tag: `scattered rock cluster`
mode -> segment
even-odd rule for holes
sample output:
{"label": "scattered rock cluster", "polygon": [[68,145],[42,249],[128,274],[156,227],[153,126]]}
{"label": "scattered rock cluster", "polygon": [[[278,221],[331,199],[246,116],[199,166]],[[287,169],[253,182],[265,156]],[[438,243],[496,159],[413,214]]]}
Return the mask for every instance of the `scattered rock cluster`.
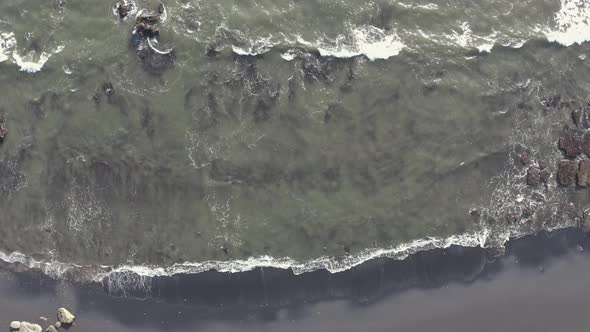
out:
{"label": "scattered rock cluster", "polygon": [[586,158],[590,156],[590,119],[590,110],[584,109],[573,111],[572,114],[573,126],[566,126],[560,135],[558,145],[562,151],[566,159],[562,159],[558,163],[557,179],[560,185],[568,187],[576,184],[582,187],[590,186],[590,160]]}
{"label": "scattered rock cluster", "polygon": [[[163,4],[160,4],[156,13],[150,13],[145,10],[140,10],[136,16],[131,38],[131,44],[137,53],[137,55],[147,70],[157,74],[162,72],[170,67],[173,63],[175,59],[174,48],[164,49],[159,45],[160,28],[160,24],[166,17],[166,9]],[[130,0],[122,0],[115,5],[114,10],[115,14],[121,23],[136,9],[136,5]]]}
{"label": "scattered rock cluster", "polygon": [[[71,312],[66,309],[62,307],[57,310],[57,317],[58,321],[54,324],[49,326],[44,332],[56,332],[59,328],[63,327],[67,329],[73,325],[76,318]],[[43,331],[42,327],[38,324],[28,322],[24,321],[12,321],[9,326],[11,332],[41,332]]]}

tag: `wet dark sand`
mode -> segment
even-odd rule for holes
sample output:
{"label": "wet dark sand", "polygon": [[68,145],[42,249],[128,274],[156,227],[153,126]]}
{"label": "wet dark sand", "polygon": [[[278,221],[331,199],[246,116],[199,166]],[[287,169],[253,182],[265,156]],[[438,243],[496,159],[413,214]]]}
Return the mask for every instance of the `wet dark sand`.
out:
{"label": "wet dark sand", "polygon": [[[247,288],[253,285],[248,275],[226,275],[212,272],[199,280],[185,276],[173,290],[169,281],[154,296],[159,300],[140,300],[110,297],[100,288],[73,286],[65,282],[58,282],[30,273],[16,275],[6,272],[0,275],[0,326],[7,326],[10,320],[36,320],[43,315],[53,320],[58,306],[65,305],[73,309],[80,318],[72,331],[333,331],[552,331],[558,330],[585,331],[588,296],[586,286],[590,269],[590,256],[584,248],[590,249],[590,242],[582,232],[570,229],[549,234],[542,234],[509,242],[507,256],[495,260],[485,251],[478,249],[452,248],[447,250],[435,250],[411,257],[403,262],[373,261],[353,271],[332,275],[335,285],[330,285],[320,273],[288,278],[279,274],[267,281],[265,305]],[[382,275],[380,293],[368,285],[377,283],[374,272],[377,266],[381,266]],[[326,290],[315,294],[312,277]],[[198,296],[194,290],[209,287],[209,291]],[[397,280],[387,279],[397,267]],[[189,290],[188,280],[201,283]],[[186,294],[185,301],[174,301]]]}

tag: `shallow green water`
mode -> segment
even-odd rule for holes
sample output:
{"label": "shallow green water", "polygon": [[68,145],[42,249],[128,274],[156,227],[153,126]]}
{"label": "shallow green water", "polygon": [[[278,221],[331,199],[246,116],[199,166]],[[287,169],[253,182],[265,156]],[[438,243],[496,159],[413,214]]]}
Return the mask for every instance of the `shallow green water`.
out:
{"label": "shallow green water", "polygon": [[[161,25],[160,43],[175,47],[176,61],[172,67],[152,69],[138,58],[130,43],[133,19],[118,23],[108,2],[84,1],[54,1],[41,5],[36,1],[12,1],[0,5],[4,60],[0,62],[1,104],[10,134],[0,147],[0,246],[5,253],[19,251],[37,258],[92,264],[168,264],[185,261],[226,260],[264,255],[302,260],[395,245],[430,236],[444,237],[482,229],[468,212],[474,207],[486,211],[502,224],[509,207],[520,204],[518,195],[531,195],[510,160],[516,145],[525,145],[538,157],[553,161],[560,156],[554,141],[572,109],[544,107],[541,100],[556,95],[580,108],[588,94],[588,46],[549,44],[545,37],[569,45],[590,36],[582,17],[589,12],[584,5],[565,11],[576,2],[542,1],[487,1],[479,5],[468,1],[398,3],[391,1],[236,1],[210,2],[189,0],[166,3],[168,17]],[[553,185],[543,191],[549,203],[534,205],[539,209],[559,206],[563,193]],[[562,216],[539,214],[534,227],[545,227],[564,221]],[[28,53],[38,65],[43,52],[50,57],[42,67],[23,63]],[[154,11],[158,3],[140,1],[138,7]]]}

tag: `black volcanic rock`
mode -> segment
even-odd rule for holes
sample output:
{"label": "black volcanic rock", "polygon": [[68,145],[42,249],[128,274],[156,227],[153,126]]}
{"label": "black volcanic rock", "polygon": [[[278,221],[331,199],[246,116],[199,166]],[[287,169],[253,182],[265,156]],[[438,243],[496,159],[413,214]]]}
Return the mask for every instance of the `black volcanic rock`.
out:
{"label": "black volcanic rock", "polygon": [[576,161],[572,160],[561,160],[558,165],[558,169],[557,176],[558,182],[563,186],[572,186],[576,181],[576,174],[578,169]]}
{"label": "black volcanic rock", "polygon": [[582,147],[584,139],[585,139],[583,131],[575,128],[566,127],[562,132],[559,138],[559,148],[563,150],[566,157],[570,158],[574,158],[582,153]]}
{"label": "black volcanic rock", "polygon": [[590,160],[582,160],[579,165],[579,167],[577,175],[577,182],[579,186],[585,187],[589,185],[590,185]]}

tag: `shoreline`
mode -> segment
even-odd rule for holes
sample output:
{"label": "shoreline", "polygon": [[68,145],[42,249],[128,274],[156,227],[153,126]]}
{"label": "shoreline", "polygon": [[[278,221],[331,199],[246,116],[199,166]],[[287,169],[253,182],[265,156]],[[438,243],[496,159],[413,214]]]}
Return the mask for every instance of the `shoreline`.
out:
{"label": "shoreline", "polygon": [[[371,326],[370,331],[413,331],[436,327],[440,331],[469,331],[483,323],[480,331],[493,331],[502,325],[506,331],[538,331],[542,327],[570,321],[584,311],[585,294],[579,291],[581,283],[570,279],[583,278],[590,267],[590,257],[583,249],[590,249],[590,239],[580,229],[571,228],[549,233],[545,232],[507,242],[506,255],[495,259],[483,249],[454,247],[429,251],[411,256],[402,261],[380,259],[346,272],[332,274],[320,271],[298,276],[279,271],[265,270],[265,288],[252,270],[239,276],[216,272],[157,281],[158,293],[150,299],[124,298],[111,296],[95,285],[74,285],[66,281],[55,280],[36,272],[0,272],[0,326],[14,319],[34,321],[39,316],[51,317],[58,305],[70,308],[79,317],[71,331],[156,331],[164,328],[170,331],[197,330],[202,331],[356,331],[365,326]],[[538,310],[557,310],[561,305],[572,307],[538,317]],[[550,287],[558,282],[561,287]]]}
{"label": "shoreline", "polygon": [[[549,259],[590,248],[590,239],[579,227],[570,227],[549,232],[545,231],[510,240],[505,243],[506,251],[501,257],[494,250],[480,247],[465,247],[453,245],[447,248],[430,249],[412,254],[401,260],[381,257],[369,260],[348,270],[332,273],[326,270],[320,270],[299,274],[294,273],[292,269],[258,267],[248,271],[232,273],[211,270],[195,274],[177,274],[169,276],[143,277],[131,274],[115,275],[103,279],[101,283],[72,283],[73,287],[84,289],[94,293],[102,293],[114,299],[121,298],[149,299],[172,305],[187,305],[214,308],[222,306],[226,308],[275,308],[324,301],[349,300],[359,304],[372,303],[382,298],[411,289],[432,289],[451,283],[468,284],[478,280],[490,278],[515,262],[520,266],[538,268]],[[54,279],[35,269],[15,271],[9,272],[27,284],[56,285],[72,281]],[[119,282],[116,288],[113,282]]]}

